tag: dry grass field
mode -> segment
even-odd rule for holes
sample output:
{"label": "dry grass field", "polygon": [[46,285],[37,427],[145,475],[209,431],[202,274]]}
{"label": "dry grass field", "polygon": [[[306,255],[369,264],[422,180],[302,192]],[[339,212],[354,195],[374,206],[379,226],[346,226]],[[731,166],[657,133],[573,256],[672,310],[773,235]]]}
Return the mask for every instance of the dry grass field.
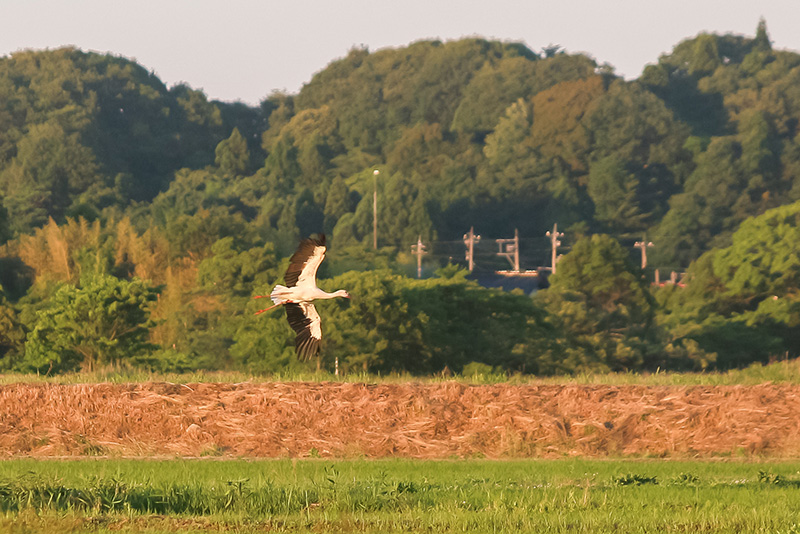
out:
{"label": "dry grass field", "polygon": [[0,457],[76,457],[80,456],[147,457],[169,456],[381,458],[467,458],[652,457],[681,458],[749,457],[800,458],[800,385],[776,384],[721,386],[551,384],[529,385],[498,384],[474,385],[454,382],[379,384],[324,382],[165,383],[93,384],[18,383],[0,384]]}

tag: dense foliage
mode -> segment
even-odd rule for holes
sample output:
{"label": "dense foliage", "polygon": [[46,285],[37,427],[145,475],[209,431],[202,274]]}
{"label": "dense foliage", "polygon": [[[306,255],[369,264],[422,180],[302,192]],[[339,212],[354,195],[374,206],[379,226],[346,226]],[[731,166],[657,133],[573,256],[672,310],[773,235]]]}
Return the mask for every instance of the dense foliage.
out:
{"label": "dense foliage", "polygon": [[[800,190],[800,53],[773,50],[763,20],[754,37],[702,34],[682,42],[630,82],[617,77],[610,66],[551,47],[538,54],[520,44],[471,39],[449,42],[425,41],[375,52],[356,48],[318,73],[295,95],[273,93],[257,107],[212,101],[184,84],[168,88],[153,74],[131,60],[72,49],[18,52],[0,61],[0,237],[5,243],[0,261],[0,366],[44,372],[111,364],[141,365],[165,371],[230,368],[272,372],[302,365],[293,356],[291,332],[278,316],[253,317],[252,295],[268,293],[300,238],[324,230],[330,237],[329,257],[320,274],[325,289],[345,287],[356,296],[351,303],[322,303],[327,342],[318,366],[421,373],[459,371],[471,362],[504,371],[536,373],[739,365],[797,353],[797,214]],[[555,222],[566,231],[563,260],[551,286],[535,297],[480,287],[454,265],[431,273],[463,257],[462,235],[473,225],[487,246],[519,229],[529,264],[550,265],[543,235]],[[652,289],[653,265],[666,272],[688,270],[688,285]],[[645,273],[632,262],[632,243],[646,235],[656,244]],[[409,247],[420,238],[426,244],[425,279],[415,281]],[[373,250],[373,192],[377,191],[379,250]],[[495,260],[484,252],[477,270],[492,270]]]}

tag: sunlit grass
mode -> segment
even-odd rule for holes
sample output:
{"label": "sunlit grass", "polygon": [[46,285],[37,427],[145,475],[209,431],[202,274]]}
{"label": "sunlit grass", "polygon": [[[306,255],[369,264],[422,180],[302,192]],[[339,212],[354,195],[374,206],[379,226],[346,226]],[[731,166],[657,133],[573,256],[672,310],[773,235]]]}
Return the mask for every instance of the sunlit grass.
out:
{"label": "sunlit grass", "polygon": [[181,384],[209,382],[213,383],[316,382],[401,383],[413,382],[422,383],[438,383],[452,381],[468,384],[494,384],[499,383],[522,384],[595,384],[618,385],[753,385],[768,382],[779,384],[800,384],[800,358],[763,365],[753,364],[746,368],[719,372],[697,372],[685,373],[673,372],[587,373],[572,375],[549,376],[493,374],[416,376],[408,374],[394,373],[384,375],[365,373],[353,373],[337,375],[327,372],[292,372],[268,374],[254,374],[232,371],[199,371],[181,374],[169,373],[155,373],[133,369],[105,369],[94,372],[71,373],[52,376],[12,373],[0,374],[0,385],[14,383],[54,383],[59,384],[168,382]]}
{"label": "sunlit grass", "polygon": [[38,461],[27,460],[0,461],[0,532],[24,525],[23,532],[93,531],[154,532],[222,531],[255,532],[270,530],[294,532],[407,532],[411,531],[446,532],[797,532],[800,521],[800,462],[777,463],[544,460],[514,461],[463,460],[443,461],[385,460],[377,461],[271,460],[267,461],[123,460]]}

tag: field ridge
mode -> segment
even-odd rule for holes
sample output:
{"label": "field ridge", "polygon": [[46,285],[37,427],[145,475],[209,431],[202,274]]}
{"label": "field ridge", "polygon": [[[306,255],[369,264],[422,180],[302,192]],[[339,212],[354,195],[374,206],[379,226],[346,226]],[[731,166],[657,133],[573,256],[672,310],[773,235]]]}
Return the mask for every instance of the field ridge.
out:
{"label": "field ridge", "polygon": [[568,456],[704,458],[732,456],[795,458],[800,456],[800,385],[766,383],[754,386],[536,385],[437,383],[376,384],[329,382],[201,383],[179,384],[153,382],[120,384],[0,384],[0,457],[121,456],[325,457],[492,458],[551,458]]}

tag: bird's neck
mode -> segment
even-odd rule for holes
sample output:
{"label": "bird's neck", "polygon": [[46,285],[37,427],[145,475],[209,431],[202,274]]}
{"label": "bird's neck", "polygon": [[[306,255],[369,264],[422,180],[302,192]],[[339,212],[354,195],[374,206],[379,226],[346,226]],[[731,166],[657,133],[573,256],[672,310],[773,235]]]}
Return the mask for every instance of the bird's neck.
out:
{"label": "bird's neck", "polygon": [[345,297],[346,295],[346,291],[344,290],[338,290],[332,293],[329,293],[322,290],[318,290],[320,291],[320,297],[318,298],[326,299],[330,299],[338,297]]}

